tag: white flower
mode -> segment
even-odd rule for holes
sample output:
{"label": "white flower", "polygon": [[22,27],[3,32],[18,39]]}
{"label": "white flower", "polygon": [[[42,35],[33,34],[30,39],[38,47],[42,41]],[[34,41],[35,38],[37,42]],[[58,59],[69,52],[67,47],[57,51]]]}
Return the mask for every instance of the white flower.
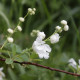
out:
{"label": "white flower", "polygon": [[69,65],[76,69],[77,69],[77,64],[73,58],[72,58],[68,61],[69,63]]}
{"label": "white flower", "polygon": [[13,34],[13,30],[10,28],[6,30],[11,34]]}
{"label": "white flower", "polygon": [[39,56],[39,58],[43,58],[48,59],[49,58],[49,54],[51,51],[51,49],[49,45],[47,44],[44,43],[46,42],[42,41],[42,38],[41,37],[37,37],[36,42],[35,40],[32,46],[32,48]]}
{"label": "white flower", "polygon": [[63,25],[67,25],[67,21],[66,20],[62,20],[61,23]]}
{"label": "white flower", "polygon": [[46,35],[45,34],[44,32],[38,32],[37,36],[40,37],[42,38],[40,39],[44,39]]}
{"label": "white flower", "polygon": [[17,26],[17,28],[19,31],[23,31],[22,30],[21,26]]}
{"label": "white flower", "polygon": [[9,37],[7,38],[8,42],[12,43],[14,41],[12,37]]}
{"label": "white flower", "polygon": [[65,30],[63,31],[68,31],[69,30],[69,26],[67,25],[65,25],[63,29]]}
{"label": "white flower", "polygon": [[59,42],[59,39],[60,37],[58,33],[53,34],[50,38],[50,42],[54,44],[55,43]]}
{"label": "white flower", "polygon": [[60,26],[56,26],[56,30],[59,30],[57,31],[62,32],[62,28]]}
{"label": "white flower", "polygon": [[79,63],[78,65],[75,60],[72,58],[68,61],[70,63],[68,64],[74,68],[74,69],[79,70],[80,70],[80,58],[79,60],[78,64]]}
{"label": "white flower", "polygon": [[22,22],[24,22],[25,19],[22,17],[21,17],[18,19]]}
{"label": "white flower", "polygon": [[2,72],[3,68],[0,68],[0,80],[3,80],[3,77],[5,77],[5,74]]}

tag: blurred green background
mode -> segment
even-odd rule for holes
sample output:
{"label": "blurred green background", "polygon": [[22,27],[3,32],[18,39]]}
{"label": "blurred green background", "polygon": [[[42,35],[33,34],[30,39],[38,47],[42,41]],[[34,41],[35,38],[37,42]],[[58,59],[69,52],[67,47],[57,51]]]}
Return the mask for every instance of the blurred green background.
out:
{"label": "blurred green background", "polygon": [[[7,28],[12,27],[10,28],[15,28],[19,20],[18,20],[20,16],[25,16],[26,12],[27,14],[27,9],[31,7],[32,8],[34,8],[35,6],[36,10],[37,10],[35,15],[33,16],[28,16],[24,23],[22,24],[21,25],[23,29],[23,31],[21,32],[16,32],[13,37],[15,38],[15,41],[13,41],[23,49],[31,47],[33,42],[35,39],[30,36],[31,31],[34,29],[39,29],[40,31],[44,31],[46,35],[46,38],[50,36],[54,31],[56,26],[59,25],[61,20],[67,20],[70,28],[68,32],[63,32],[60,34],[61,38],[60,37],[60,42],[54,45],[50,45],[53,50],[52,51],[50,54],[50,58],[47,60],[43,59],[43,61],[41,62],[37,62],[40,64],[51,67],[64,70],[73,72],[68,66],[68,61],[70,58],[74,58],[78,63],[78,59],[80,59],[80,0],[44,0],[0,0],[0,45],[2,45],[5,39],[4,38],[4,37],[7,33]],[[15,68],[13,70],[10,65],[6,65],[0,61],[0,66],[2,66],[4,67],[4,71],[6,76],[6,79],[4,80],[76,80],[76,77],[68,75],[63,73],[52,71],[51,71],[41,68],[33,66],[26,66],[26,68],[23,67],[25,66],[20,66],[19,64],[15,64]]]}

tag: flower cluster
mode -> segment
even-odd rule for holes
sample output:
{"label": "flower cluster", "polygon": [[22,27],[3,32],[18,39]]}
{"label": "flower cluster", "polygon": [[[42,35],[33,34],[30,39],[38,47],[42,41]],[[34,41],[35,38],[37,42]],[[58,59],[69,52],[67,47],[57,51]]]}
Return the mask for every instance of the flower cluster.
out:
{"label": "flower cluster", "polygon": [[78,69],[80,69],[80,58],[79,61],[79,66],[73,58],[72,58],[70,59],[69,59],[68,63],[69,61],[69,66],[73,66],[72,67],[77,70]]}
{"label": "flower cluster", "polygon": [[[32,33],[31,33],[32,36],[35,36],[32,34],[37,33],[37,37],[32,46],[32,48],[39,55],[39,58],[45,58],[45,59],[48,59],[49,58],[49,53],[51,52],[51,49],[50,46],[48,44],[45,44],[45,41],[42,40],[45,38],[45,35],[44,32],[36,31],[36,30],[32,31]],[[63,20],[61,21],[61,24],[63,24],[64,25],[64,27],[56,26],[56,29],[55,32],[48,39],[45,40],[49,40],[53,44],[59,42],[60,36],[59,36],[59,33],[61,33],[63,29],[66,31],[69,29],[69,26],[67,25],[67,21]],[[66,26],[68,26],[68,28]],[[65,29],[64,28],[65,28]]]}
{"label": "flower cluster", "polygon": [[36,8],[31,9],[33,8],[28,8],[28,13],[31,15],[35,15]]}
{"label": "flower cluster", "polygon": [[3,68],[0,68],[0,80],[3,80],[3,77],[5,77],[5,74],[2,72]]}

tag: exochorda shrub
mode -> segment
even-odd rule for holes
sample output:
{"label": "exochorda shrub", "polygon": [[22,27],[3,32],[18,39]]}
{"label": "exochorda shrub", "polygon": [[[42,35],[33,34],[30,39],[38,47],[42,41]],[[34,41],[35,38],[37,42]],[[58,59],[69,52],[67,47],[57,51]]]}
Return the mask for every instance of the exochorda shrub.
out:
{"label": "exochorda shrub", "polygon": [[[56,26],[55,29],[54,33],[49,37],[46,39],[44,38],[46,37],[45,33],[38,30],[32,30],[31,35],[32,37],[37,36],[36,40],[34,41],[31,48],[22,50],[19,55],[18,53],[17,55],[17,52],[15,50],[15,45],[12,46],[12,49],[14,50],[10,51],[7,49],[5,49],[5,47],[8,43],[13,44],[14,42],[14,38],[11,36],[13,36],[15,32],[20,31],[20,32],[22,31],[22,27],[19,25],[25,21],[27,16],[30,15],[35,15],[36,9],[34,8],[28,8],[28,12],[27,13],[24,17],[20,17],[19,19],[19,23],[18,24],[15,28],[15,29],[8,28],[7,31],[8,31],[8,35],[5,42],[4,43],[1,47],[0,50],[1,53],[5,53],[5,54],[9,55],[10,58],[7,58],[7,56],[5,56],[2,54],[0,54],[1,57],[0,58],[1,61],[5,61],[6,64],[11,64],[12,67],[14,67],[14,64],[13,63],[25,64],[29,64],[41,67],[55,71],[63,72],[68,74],[76,76],[80,76],[80,75],[73,73],[68,72],[60,70],[59,70],[45,66],[40,65],[40,64],[28,62],[24,62],[24,60],[20,59],[22,60],[18,60],[15,58],[21,58],[22,55],[27,54],[28,57],[32,55],[28,53],[33,52],[35,53],[33,54],[37,54],[40,59],[36,59],[39,60],[43,58],[46,59],[50,58],[49,55],[51,51],[52,50],[50,46],[47,42],[47,41],[51,43],[52,44],[58,43],[60,38],[60,35],[58,35],[64,31],[68,31],[69,29],[69,27],[66,20],[63,20],[60,22],[62,26]],[[79,71],[80,69],[80,59],[79,61],[79,65],[77,65],[77,63],[73,60],[75,59],[70,59],[69,62],[69,66],[73,68],[70,69],[75,70],[77,70],[77,73],[80,73]],[[4,80],[3,79],[5,76],[3,72],[2,73],[3,68],[0,68],[0,80]],[[12,56],[10,55],[13,54]]]}

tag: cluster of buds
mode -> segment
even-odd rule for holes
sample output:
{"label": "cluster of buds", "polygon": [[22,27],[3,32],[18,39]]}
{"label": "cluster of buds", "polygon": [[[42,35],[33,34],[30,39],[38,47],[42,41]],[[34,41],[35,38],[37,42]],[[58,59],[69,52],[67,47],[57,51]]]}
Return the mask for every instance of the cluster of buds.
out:
{"label": "cluster of buds", "polygon": [[31,9],[33,8],[28,8],[28,13],[31,15],[35,15],[36,8]]}
{"label": "cluster of buds", "polygon": [[58,26],[56,26],[56,32],[57,30],[60,34],[64,29],[64,31],[68,31],[69,30],[69,26],[67,25],[67,21],[65,20],[63,20],[61,21],[62,27]]}
{"label": "cluster of buds", "polygon": [[[33,8],[28,8],[28,14],[33,15],[35,14],[36,8],[31,9]],[[13,34],[15,32],[15,28],[14,30],[10,28],[8,28],[7,31],[11,34]],[[8,41],[8,42],[12,43],[14,40],[10,35],[7,39]],[[25,18],[23,17],[19,17],[19,21],[22,22],[26,21],[25,20]],[[35,34],[39,31],[37,30],[38,31],[33,30],[33,33],[32,31],[31,36],[35,36],[33,35]],[[20,25],[18,25],[17,28],[18,31],[22,31],[22,29]]]}
{"label": "cluster of buds", "polygon": [[67,25],[67,21],[63,20],[62,19],[61,23],[63,26],[64,31],[68,31],[69,30],[69,26]]}
{"label": "cluster of buds", "polygon": [[33,37],[36,36],[38,32],[41,32],[38,30],[32,30],[31,34],[29,34]]}

